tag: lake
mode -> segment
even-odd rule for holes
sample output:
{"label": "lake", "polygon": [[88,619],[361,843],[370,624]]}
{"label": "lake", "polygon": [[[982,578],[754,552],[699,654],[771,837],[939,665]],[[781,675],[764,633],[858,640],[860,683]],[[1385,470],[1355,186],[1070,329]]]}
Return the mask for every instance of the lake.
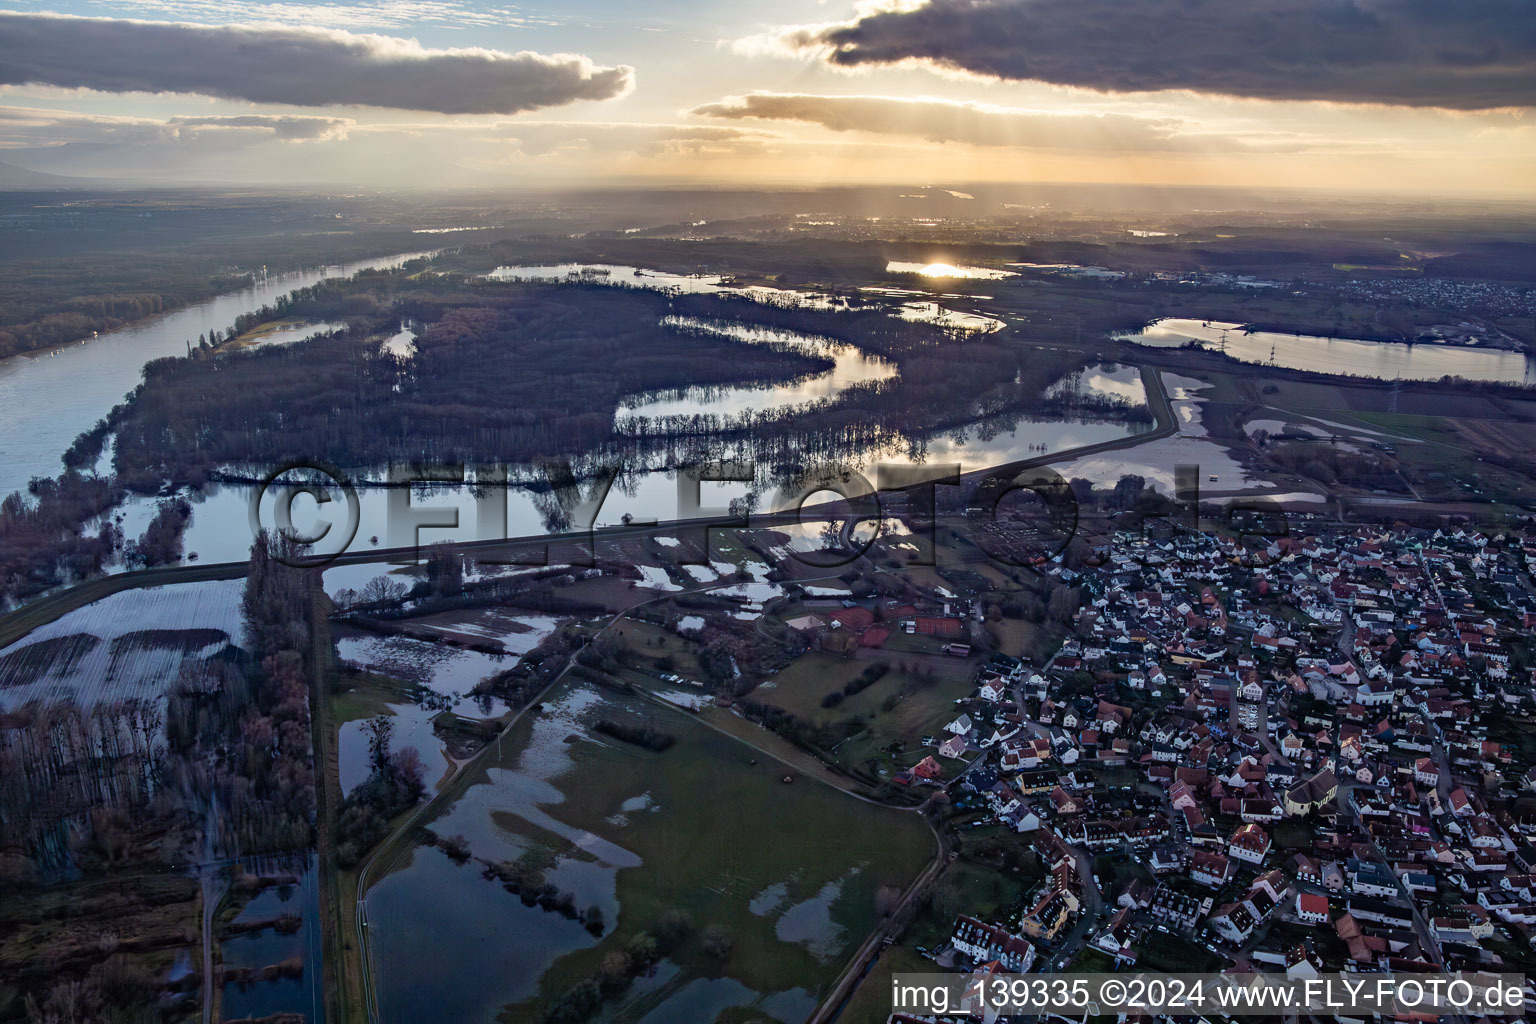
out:
{"label": "lake", "polygon": [[1388,380],[1437,380],[1445,376],[1526,385],[1536,383],[1536,362],[1525,353],[1435,344],[1407,344],[1260,331],[1246,331],[1241,324],[1209,320],[1172,318],[1156,321],[1140,331],[1117,336],[1147,347],[1181,347],[1194,343],[1202,348],[1219,350],[1242,362],[1271,365],[1317,373],[1360,376]]}

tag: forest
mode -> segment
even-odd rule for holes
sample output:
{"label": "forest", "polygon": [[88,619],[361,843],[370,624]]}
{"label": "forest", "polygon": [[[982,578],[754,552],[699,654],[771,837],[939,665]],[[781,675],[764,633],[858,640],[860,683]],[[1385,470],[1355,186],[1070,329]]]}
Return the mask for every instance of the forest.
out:
{"label": "forest", "polygon": [[[117,416],[116,472],[132,486],[154,487],[161,478],[197,483],[222,464],[263,467],[290,458],[322,458],[350,469],[432,461],[519,462],[582,451],[608,443],[617,402],[626,394],[694,384],[711,385],[790,379],[826,370],[831,364],[792,353],[672,331],[658,325],[666,303],[660,296],[620,292],[567,294],[545,289],[513,290],[503,298],[442,310],[418,337],[416,357],[400,361],[370,343],[378,324],[366,318],[351,329],[305,344],[197,359],[161,359],[146,368],[146,381]],[[364,303],[326,295],[299,306],[304,314],[334,303],[355,311]]]}
{"label": "forest", "polygon": [[385,220],[412,216],[414,204],[352,202],[369,222],[352,221],[348,232],[336,232],[335,202],[295,195],[221,196],[195,190],[132,195],[119,193],[77,196],[64,203],[47,194],[0,192],[0,306],[0,358],[74,342],[246,286],[264,269],[271,273],[425,248],[409,228]]}
{"label": "forest", "polygon": [[[833,460],[1011,411],[1060,412],[1118,417],[1147,416],[1145,410],[1079,396],[1045,397],[1046,388],[1077,367],[1071,355],[1020,350],[987,338],[962,342],[931,325],[904,322],[877,310],[834,313],[701,295],[676,296],[591,284],[548,285],[367,272],[351,282],[325,282],[233,324],[232,332],[281,316],[349,320],[350,328],[306,343],[251,351],[196,350],[192,359],[162,359],[147,366],[144,383],[112,416],[117,478],[131,489],[151,491],[168,482],[197,485],[217,474],[259,473],[288,459],[319,458],[348,469],[368,471],[390,464],[448,462],[528,464],[539,458],[580,455],[659,456],[675,466],[711,461],[729,440],[772,462]],[[763,413],[613,419],[623,397],[691,388],[788,382],[827,371],[832,363],[819,355],[662,324],[668,315],[752,323],[845,342],[894,363],[901,372],[890,380],[856,385],[813,404]],[[407,317],[420,323],[414,356],[403,359],[379,350],[378,337]]]}

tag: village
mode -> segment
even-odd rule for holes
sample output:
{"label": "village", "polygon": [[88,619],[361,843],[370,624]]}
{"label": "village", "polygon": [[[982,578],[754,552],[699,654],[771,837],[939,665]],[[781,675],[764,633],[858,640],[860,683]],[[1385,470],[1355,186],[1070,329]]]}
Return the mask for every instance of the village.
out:
{"label": "village", "polygon": [[945,970],[1013,973],[1120,970],[1282,972],[1294,978],[1339,972],[1521,971],[1536,961],[1536,746],[1528,730],[1534,694],[1525,636],[1536,615],[1530,571],[1536,540],[1519,532],[1345,525],[1316,519],[1261,547],[1216,533],[1185,532],[1159,540],[1123,531],[1100,551],[1100,566],[1075,571],[1051,562],[1040,571],[1069,579],[1083,599],[1055,653],[1039,663],[993,652],[929,751],[894,781],[950,804],[946,827],[962,846],[976,829],[1025,845],[1036,866],[1033,888],[999,914],[960,905],[944,942],[917,950]]}

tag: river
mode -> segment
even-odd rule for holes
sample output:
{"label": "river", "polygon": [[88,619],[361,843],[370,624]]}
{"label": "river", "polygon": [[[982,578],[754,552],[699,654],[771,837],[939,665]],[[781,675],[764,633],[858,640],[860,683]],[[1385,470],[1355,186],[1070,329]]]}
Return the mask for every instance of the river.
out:
{"label": "river", "polygon": [[363,270],[397,266],[426,252],[383,257],[266,276],[249,287],[63,347],[17,356],[0,362],[0,495],[23,489],[34,476],[52,477],[62,471],[61,456],[75,438],[102,418],[141,381],[144,364],[160,357],[185,355],[187,343],[212,330],[227,330],[239,315],[255,311],[295,289],[306,287],[328,278],[349,277]]}

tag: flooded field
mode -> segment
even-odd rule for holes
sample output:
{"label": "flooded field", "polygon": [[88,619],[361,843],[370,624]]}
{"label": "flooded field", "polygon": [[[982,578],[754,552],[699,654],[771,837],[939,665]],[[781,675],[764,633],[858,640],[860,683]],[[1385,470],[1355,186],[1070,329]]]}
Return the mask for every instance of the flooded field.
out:
{"label": "flooded field", "polygon": [[[297,872],[297,884],[266,887],[249,900],[226,928],[230,933],[219,944],[225,978],[220,997],[220,1020],[258,1020],[282,1013],[299,1013],[311,1020],[322,1020],[324,1002],[317,874],[310,854]],[[272,865],[272,870],[281,870],[294,865]]]}
{"label": "flooded field", "polygon": [[[499,765],[468,790],[432,828],[438,836],[463,836],[471,857],[458,865],[440,847],[420,847],[368,893],[368,918],[379,1001],[384,1018],[490,1022],[504,1006],[529,1020],[578,981],[595,975],[641,933],[674,936],[656,961],[605,1002],[598,1019],[613,1022],[712,1021],[729,1009],[791,1024],[804,1020],[853,947],[875,922],[876,893],[904,888],[933,854],[933,839],[917,815],[861,803],[812,780],[790,776],[783,766],[696,721],[687,713],[569,683],[546,703],[545,712],[521,721]],[[517,864],[562,894],[555,909],[527,903],[487,868]],[[677,741],[662,753],[614,738],[596,727],[604,719],[664,731]],[[425,941],[436,951],[429,959],[419,955]],[[772,844],[752,837],[773,834]]]}
{"label": "flooded field", "polygon": [[1210,386],[1204,381],[1164,371],[1162,378],[1170,399],[1178,429],[1174,436],[1156,439],[1144,444],[1052,465],[1065,478],[1083,477],[1101,486],[1113,485],[1124,474],[1143,476],[1149,484],[1170,495],[1175,485],[1175,467],[1182,464],[1198,466],[1202,490],[1214,492],[1272,485],[1250,476],[1226,449],[1211,439],[1201,421],[1202,392]]}
{"label": "flooded field", "polygon": [[1240,323],[1174,318],[1157,321],[1140,331],[1120,336],[1127,340],[1150,347],[1180,347],[1191,344],[1220,351],[1240,361],[1322,373],[1358,376],[1389,380],[1437,380],[1446,376],[1529,385],[1536,382],[1536,365],[1530,356],[1520,353],[1463,346],[1385,342],[1247,330]]}
{"label": "flooded field", "polygon": [[[494,655],[403,636],[343,635],[336,641],[340,658],[361,668],[419,688],[420,700],[390,699],[376,710],[392,719],[394,749],[413,748],[421,760],[429,787],[441,784],[461,762],[433,726],[444,713],[475,723],[501,719],[511,710],[504,700],[470,694],[480,680],[514,666],[517,655],[530,651],[562,621],[548,616],[513,614],[498,608],[483,608],[412,620],[412,629],[439,633],[446,639],[500,643],[508,654]],[[344,795],[368,779],[372,770],[366,722],[369,716],[346,721],[338,729],[337,750],[340,784]]]}
{"label": "flooded field", "polygon": [[127,590],[77,609],[38,629],[0,652],[0,709],[18,706],[36,700],[48,705],[68,701],[87,707],[130,697],[157,698],[175,679],[184,658],[209,656],[242,639],[240,606],[244,583],[235,580]]}

